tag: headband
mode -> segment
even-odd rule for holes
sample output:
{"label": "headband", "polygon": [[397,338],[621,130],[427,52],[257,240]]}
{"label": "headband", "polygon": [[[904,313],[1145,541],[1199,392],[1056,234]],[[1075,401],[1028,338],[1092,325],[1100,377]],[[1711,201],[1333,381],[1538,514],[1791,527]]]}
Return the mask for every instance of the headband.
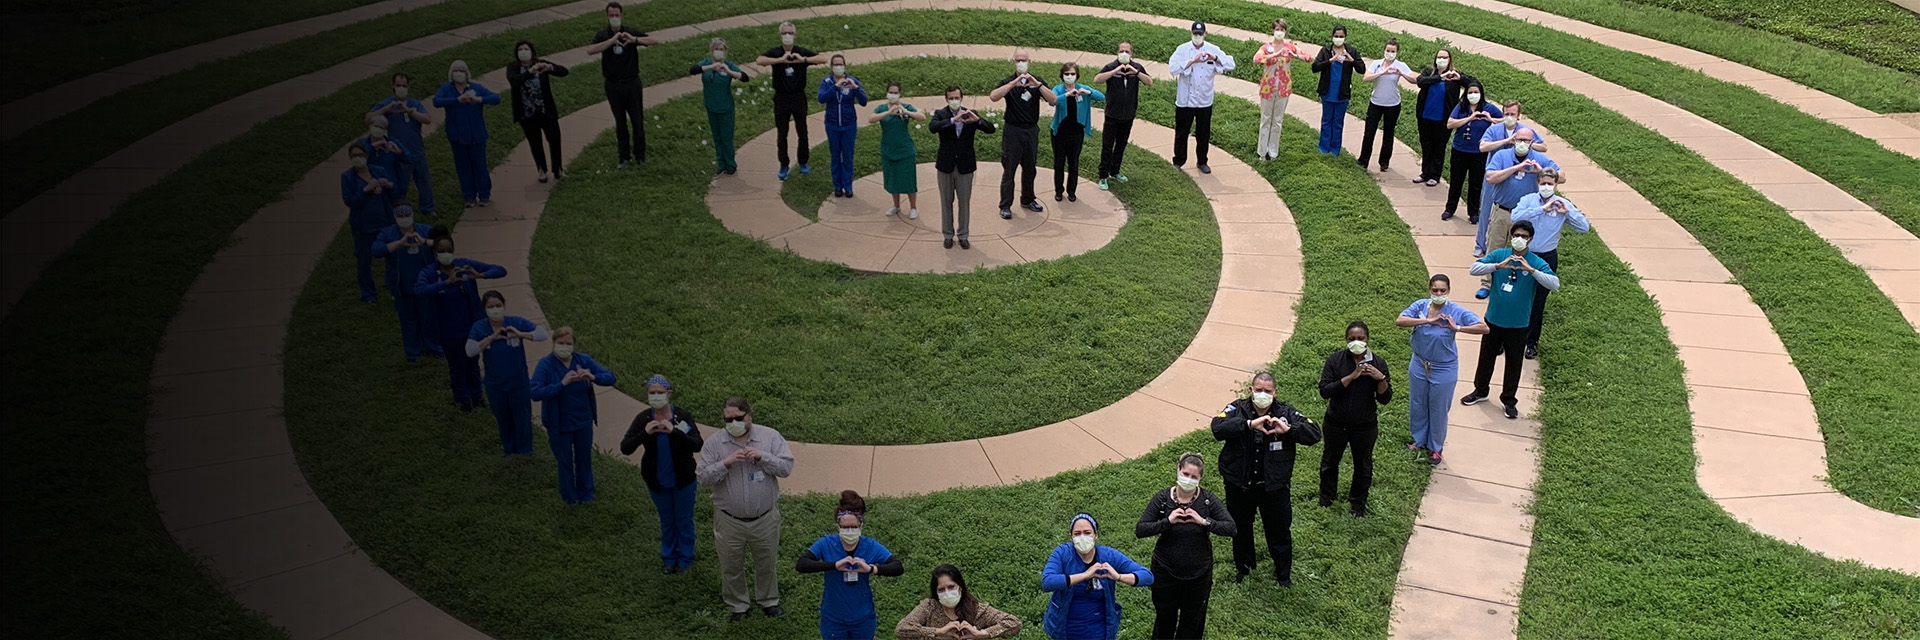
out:
{"label": "headband", "polygon": [[836,520],[841,517],[848,515],[854,515],[860,522],[864,523],[864,513],[848,510],[843,510],[836,512],[835,517]]}
{"label": "headband", "polygon": [[1088,513],[1078,513],[1070,521],[1070,530],[1073,523],[1080,519],[1086,519],[1090,522],[1096,534],[1100,530],[1096,519]]}
{"label": "headband", "polygon": [[673,390],[673,384],[665,377],[661,375],[654,375],[647,380],[644,386],[651,386],[657,384],[662,386],[669,391]]}

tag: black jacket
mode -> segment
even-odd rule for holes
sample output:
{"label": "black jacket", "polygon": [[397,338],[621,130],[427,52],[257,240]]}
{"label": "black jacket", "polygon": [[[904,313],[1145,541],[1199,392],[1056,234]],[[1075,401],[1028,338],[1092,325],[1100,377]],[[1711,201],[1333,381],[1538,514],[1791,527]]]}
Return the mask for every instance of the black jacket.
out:
{"label": "black jacket", "polygon": [[[1380,381],[1368,376],[1359,377],[1346,386],[1339,381],[1360,366],[1344,346],[1330,355],[1325,362],[1319,384],[1320,395],[1329,401],[1324,420],[1330,423],[1337,422],[1350,425],[1377,425],[1377,405],[1386,405],[1392,398],[1391,373],[1386,361],[1374,354],[1371,364],[1385,376]],[[1386,391],[1376,393],[1380,382],[1388,383]]]}
{"label": "black jacket", "polygon": [[[1267,414],[1286,419],[1291,429],[1274,440],[1281,443],[1281,449],[1271,451],[1269,436],[1246,426],[1250,416],[1256,415],[1251,398],[1241,398],[1228,405],[1212,420],[1211,430],[1216,440],[1225,441],[1217,462],[1223,480],[1241,488],[1252,489],[1258,483],[1268,491],[1284,490],[1290,482],[1297,447],[1317,444],[1322,438],[1320,428],[1290,405],[1276,400]],[[1257,479],[1251,468],[1254,460],[1265,460]]]}
{"label": "black jacket", "polygon": [[1442,99],[1444,107],[1441,122],[1447,119],[1458,102],[1463,98],[1467,84],[1475,79],[1463,73],[1457,80],[1443,80],[1440,75],[1441,71],[1430,65],[1422,70],[1416,81],[1419,88],[1418,96],[1413,106],[1415,118],[1419,118],[1419,114],[1431,91],[1439,90],[1445,92]]}
{"label": "black jacket", "polygon": [[1187,521],[1176,524],[1167,522],[1168,515],[1181,506],[1172,496],[1173,488],[1167,488],[1154,493],[1136,526],[1136,538],[1158,536],[1149,567],[1157,579],[1168,577],[1181,580],[1197,579],[1212,574],[1213,554],[1209,535],[1230,536],[1235,534],[1237,526],[1224,504],[1216,495],[1204,488],[1200,489],[1189,506],[1212,524],[1205,527]]}
{"label": "black jacket", "polygon": [[[1350,45],[1343,45],[1350,59],[1343,64],[1349,69],[1342,76],[1342,83],[1337,89],[1336,100],[1345,101],[1350,99],[1352,83],[1356,77],[1365,74],[1366,66],[1358,49]],[[1329,45],[1321,48],[1311,65],[1311,70],[1319,76],[1317,94],[1323,101],[1329,95],[1333,47]]]}
{"label": "black jacket", "polygon": [[[670,457],[673,461],[676,484],[680,487],[691,486],[695,481],[695,454],[701,450],[704,443],[693,416],[687,411],[678,406],[671,406],[672,421],[676,426],[683,423],[689,427],[685,432],[675,428],[668,435]],[[658,493],[664,489],[658,482],[657,458],[658,454],[654,449],[656,436],[646,433],[646,424],[653,420],[654,410],[649,407],[635,416],[621,442],[620,448],[623,455],[632,456],[636,449],[643,449],[644,453],[640,461],[643,477],[650,491]]]}
{"label": "black jacket", "polygon": [[[932,114],[929,129],[940,138],[936,159],[936,170],[942,173],[956,173],[967,174],[974,173],[977,167],[974,140],[976,133],[995,133],[996,129],[993,123],[983,118],[977,122],[969,123],[964,127],[957,127],[953,119],[954,111],[949,107],[942,107]],[[957,128],[964,131],[956,135]]]}
{"label": "black jacket", "polygon": [[[523,82],[533,75],[517,61],[507,66],[507,75],[512,101],[512,114],[514,122],[521,122],[525,116],[524,110],[525,92]],[[553,84],[550,78],[567,76],[570,72],[566,67],[537,57],[528,66],[545,62],[551,66],[551,70],[546,74],[540,85],[540,93],[537,97],[544,105],[544,115],[558,118],[560,112],[553,96]]]}

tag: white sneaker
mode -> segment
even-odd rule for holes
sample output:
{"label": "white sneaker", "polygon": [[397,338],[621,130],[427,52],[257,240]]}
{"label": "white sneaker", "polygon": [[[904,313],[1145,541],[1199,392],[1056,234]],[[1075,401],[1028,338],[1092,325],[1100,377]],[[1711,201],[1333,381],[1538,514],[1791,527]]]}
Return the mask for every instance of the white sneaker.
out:
{"label": "white sneaker", "polygon": [[909,211],[908,218],[917,220],[918,214],[917,209],[910,209]]}
{"label": "white sneaker", "polygon": [[898,214],[899,210],[896,206],[888,209],[885,213],[886,216],[893,216]]}

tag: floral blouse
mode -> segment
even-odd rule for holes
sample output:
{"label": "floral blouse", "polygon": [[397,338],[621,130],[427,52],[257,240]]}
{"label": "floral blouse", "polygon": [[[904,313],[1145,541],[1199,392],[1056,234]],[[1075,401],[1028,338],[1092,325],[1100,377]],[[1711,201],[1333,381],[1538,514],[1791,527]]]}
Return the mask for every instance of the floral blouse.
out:
{"label": "floral blouse", "polygon": [[1261,46],[1257,56],[1265,62],[1265,70],[1260,85],[1260,97],[1264,100],[1292,96],[1291,78],[1288,66],[1294,59],[1305,59],[1304,55],[1292,41],[1277,45],[1270,41]]}

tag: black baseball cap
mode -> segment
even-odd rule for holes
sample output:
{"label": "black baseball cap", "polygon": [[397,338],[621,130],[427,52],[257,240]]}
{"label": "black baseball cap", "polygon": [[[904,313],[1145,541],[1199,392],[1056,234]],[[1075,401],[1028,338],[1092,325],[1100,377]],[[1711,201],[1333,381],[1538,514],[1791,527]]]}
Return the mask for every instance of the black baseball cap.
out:
{"label": "black baseball cap", "polygon": [[1207,31],[1206,24],[1202,21],[1196,21],[1192,24],[1191,31],[1194,34],[1205,34]]}

